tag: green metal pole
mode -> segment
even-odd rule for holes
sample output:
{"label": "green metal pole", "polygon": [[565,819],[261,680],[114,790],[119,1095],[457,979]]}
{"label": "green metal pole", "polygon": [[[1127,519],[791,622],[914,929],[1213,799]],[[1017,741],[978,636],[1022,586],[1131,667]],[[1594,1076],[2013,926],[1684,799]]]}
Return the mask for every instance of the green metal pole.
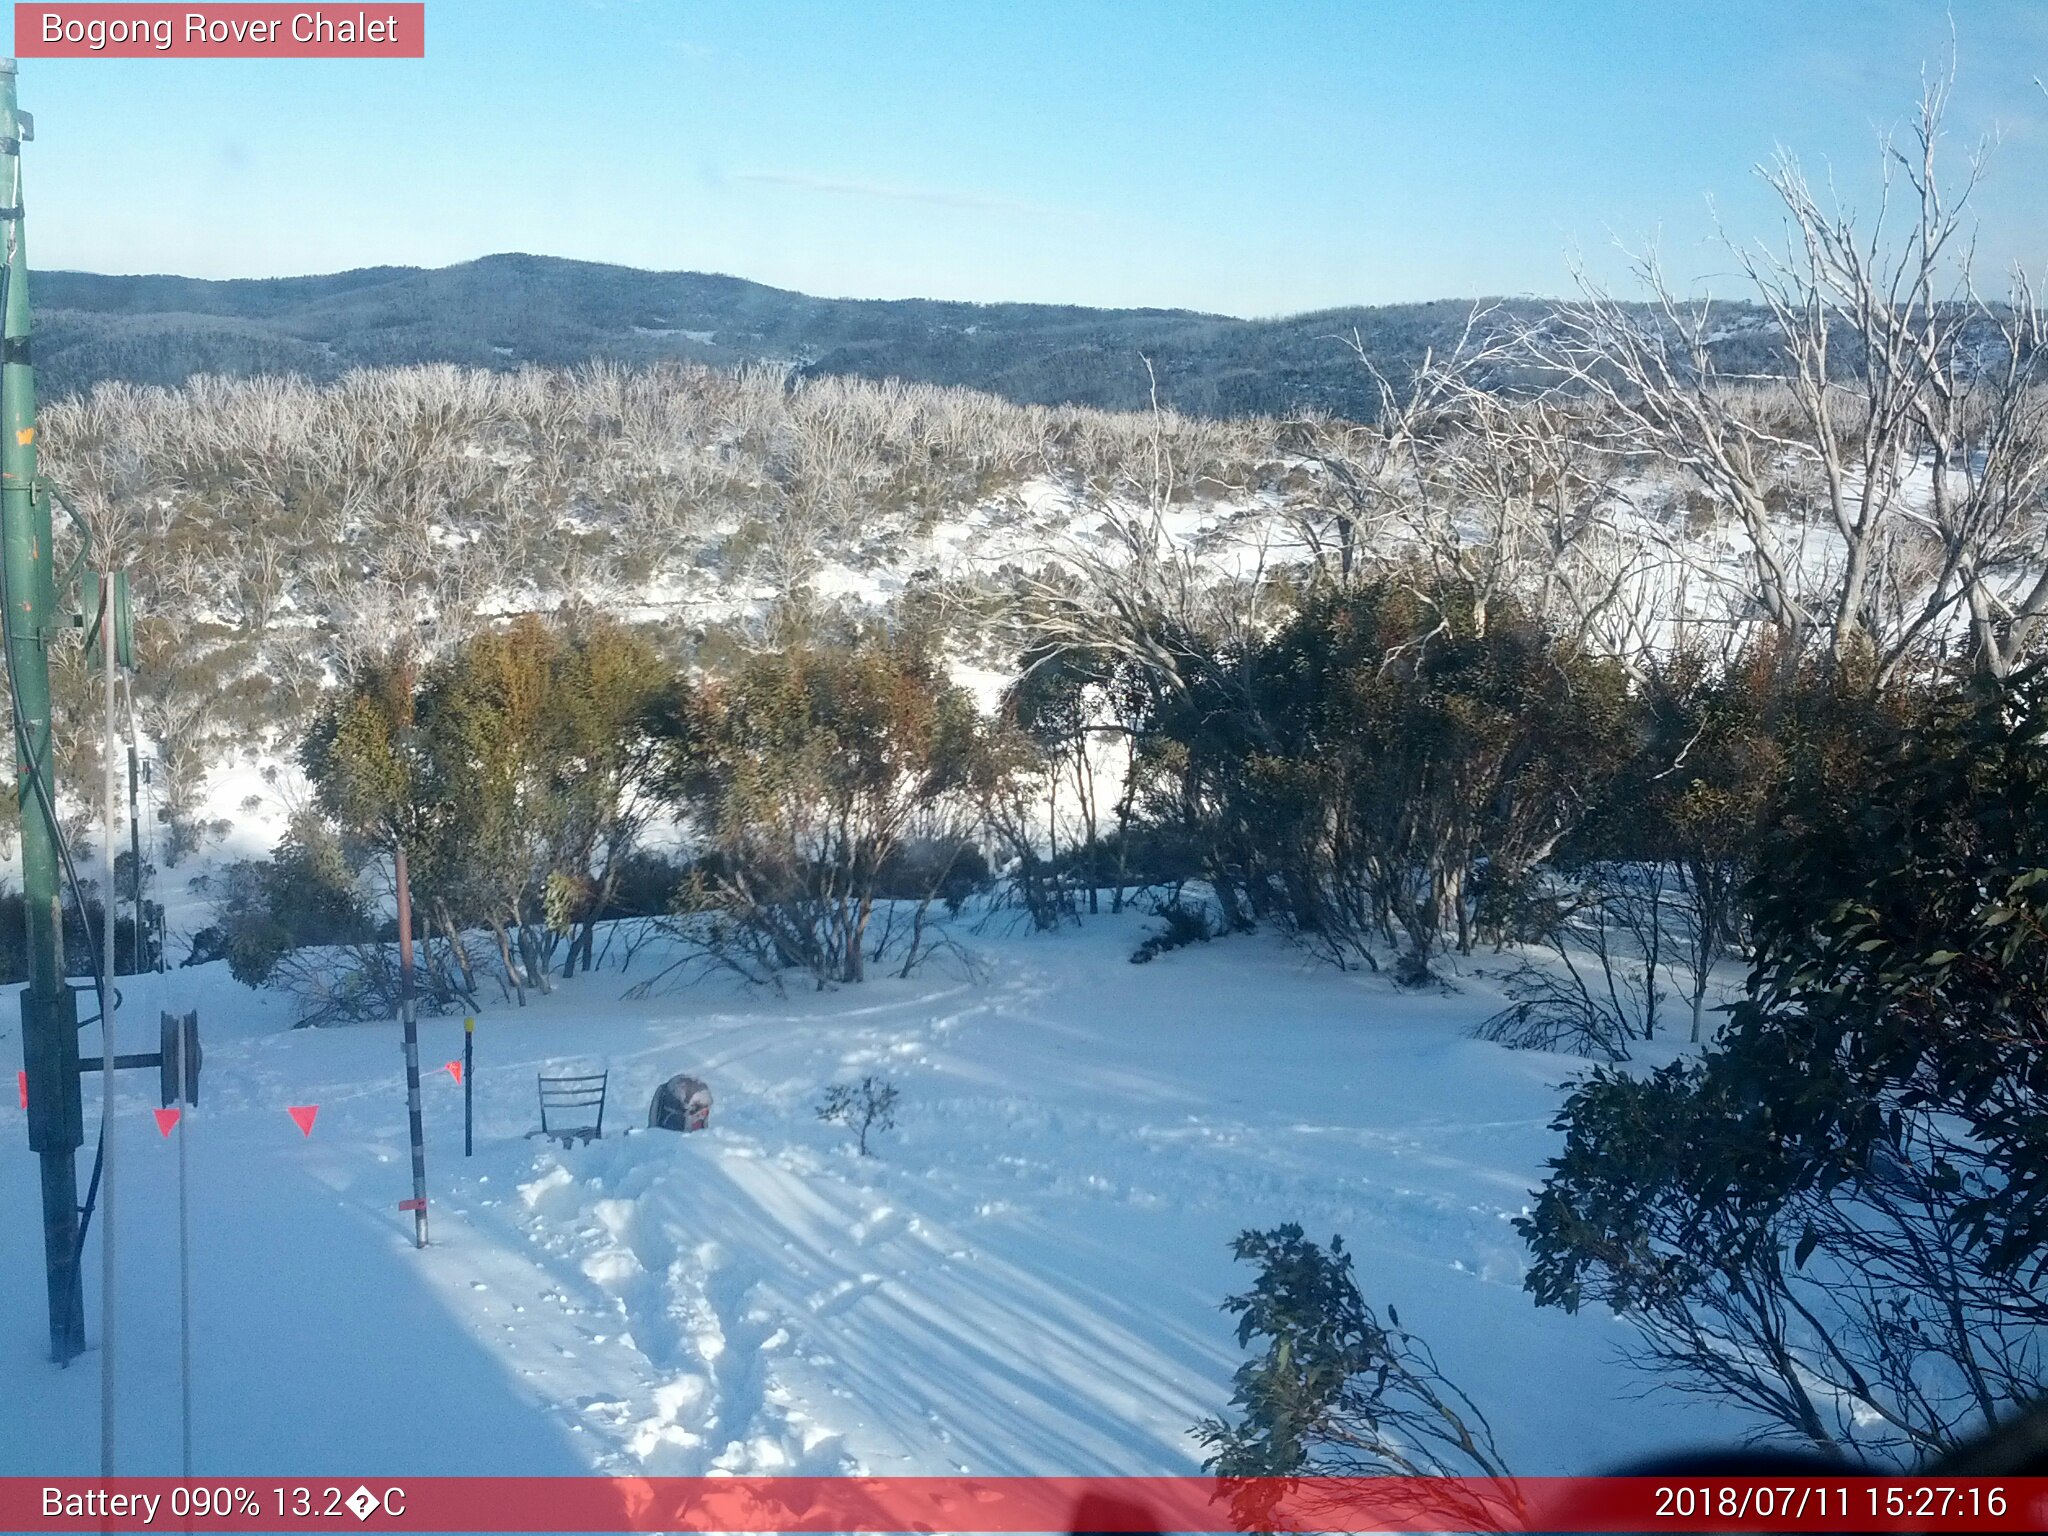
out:
{"label": "green metal pole", "polygon": [[39,488],[20,148],[32,125],[17,111],[15,63],[0,60],[0,242],[4,242],[5,300],[0,316],[0,553],[4,553],[5,650],[14,703],[18,798],[26,913],[28,984],[21,997],[23,1060],[28,1082],[30,1146],[40,1155],[52,1359],[65,1364],[84,1349],[82,1291],[76,1252],[79,1217],[74,1154],[83,1141],[75,1000],[65,984],[51,727],[48,645],[57,625],[49,501]]}

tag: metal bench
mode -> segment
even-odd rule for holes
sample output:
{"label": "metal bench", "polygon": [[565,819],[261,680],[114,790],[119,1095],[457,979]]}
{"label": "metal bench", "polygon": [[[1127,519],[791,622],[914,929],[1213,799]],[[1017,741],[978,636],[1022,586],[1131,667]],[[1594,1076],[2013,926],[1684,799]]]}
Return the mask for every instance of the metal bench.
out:
{"label": "metal bench", "polygon": [[[542,1125],[541,1134],[570,1146],[579,1138],[586,1143],[602,1137],[602,1124],[609,1076],[607,1072],[570,1074],[542,1072],[537,1076]],[[594,1110],[594,1118],[587,1113]]]}

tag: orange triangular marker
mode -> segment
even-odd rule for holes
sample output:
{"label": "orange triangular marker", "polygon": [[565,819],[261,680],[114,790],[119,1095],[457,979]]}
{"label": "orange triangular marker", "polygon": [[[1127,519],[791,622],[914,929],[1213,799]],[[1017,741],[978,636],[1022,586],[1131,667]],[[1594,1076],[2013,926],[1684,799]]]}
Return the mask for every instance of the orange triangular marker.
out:
{"label": "orange triangular marker", "polygon": [[447,1061],[444,1068],[450,1073],[456,1083],[460,1084],[462,1076],[462,1065],[459,1059]]}
{"label": "orange triangular marker", "polygon": [[157,1108],[153,1112],[162,1137],[167,1138],[180,1119],[181,1110],[177,1108]]}
{"label": "orange triangular marker", "polygon": [[318,1105],[288,1106],[288,1113],[301,1130],[304,1135],[309,1137],[318,1111]]}

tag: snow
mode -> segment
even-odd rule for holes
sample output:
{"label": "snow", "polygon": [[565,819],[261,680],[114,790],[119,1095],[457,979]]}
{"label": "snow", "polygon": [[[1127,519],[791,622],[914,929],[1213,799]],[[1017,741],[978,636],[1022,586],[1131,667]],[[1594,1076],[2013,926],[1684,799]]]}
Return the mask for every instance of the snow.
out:
{"label": "snow", "polygon": [[[185,1122],[193,1204],[195,1465],[199,1475],[423,1473],[1175,1473],[1199,1468],[1193,1423],[1225,1408],[1240,1353],[1220,1303],[1251,1280],[1226,1247],[1242,1228],[1298,1221],[1316,1238],[1344,1235],[1370,1301],[1393,1304],[1491,1417],[1512,1466],[1529,1473],[1597,1471],[1649,1452],[1727,1441],[1743,1427],[1727,1409],[1643,1390],[1615,1353],[1628,1331],[1612,1316],[1538,1311],[1521,1289],[1522,1250],[1511,1228],[1555,1143],[1547,1124],[1580,1061],[1480,1044],[1463,1031],[1500,1001],[1481,975],[1423,995],[1317,965],[1269,936],[1232,937],[1129,965],[1148,920],[1127,914],[1049,936],[962,931],[975,967],[783,997],[698,986],[636,1002],[620,995],[654,963],[578,978],[527,1009],[492,1007],[476,1027],[476,1156],[461,1157],[461,1090],[439,1064],[460,1055],[460,1018],[422,1020],[432,1246],[412,1249],[399,1030],[392,1024],[291,1031],[288,1000],[239,988],[215,965],[126,980],[117,1048],[142,1049],[159,1007],[200,1010],[206,1054],[201,1106]],[[126,1073],[116,1124],[118,1471],[177,1471],[175,1149],[152,1124],[153,1074]],[[36,1170],[11,1093],[0,1113],[0,1373],[13,1411],[0,1418],[0,1474],[88,1474],[98,1467],[98,1349],[63,1371],[46,1362]],[[602,1060],[612,1073],[604,1139],[568,1149],[536,1139],[535,1072],[571,1060]],[[812,1110],[822,1086],[872,1071],[900,1085],[899,1123],[865,1160]],[[654,1087],[679,1070],[706,1078],[717,1097],[710,1130],[689,1136],[642,1129]],[[88,1333],[98,1343],[99,1222],[86,1254]],[[284,1111],[311,1102],[320,1116],[305,1138]],[[0,1038],[20,1029],[10,997],[0,1000]]]}

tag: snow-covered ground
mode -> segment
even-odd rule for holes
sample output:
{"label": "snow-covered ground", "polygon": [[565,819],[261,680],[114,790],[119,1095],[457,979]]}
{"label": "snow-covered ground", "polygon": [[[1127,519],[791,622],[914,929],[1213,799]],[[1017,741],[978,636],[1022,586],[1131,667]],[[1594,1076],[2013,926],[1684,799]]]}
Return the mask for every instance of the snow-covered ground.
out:
{"label": "snow-covered ground", "polygon": [[[1229,938],[1134,967],[1126,961],[1147,920],[1130,915],[1053,936],[968,936],[979,970],[778,997],[698,987],[635,1003],[619,996],[650,964],[578,979],[529,1009],[493,1008],[477,1024],[476,1156],[462,1158],[461,1089],[439,1064],[460,1055],[460,1019],[422,1021],[433,1245],[412,1248],[401,1058],[395,1024],[291,1031],[289,1002],[241,989],[217,965],[128,981],[118,1049],[147,1049],[159,1006],[200,1010],[207,1051],[201,1108],[188,1117],[195,1325],[195,1465],[200,1474],[783,1472],[1170,1473],[1197,1469],[1193,1422],[1224,1407],[1240,1354],[1220,1302],[1251,1279],[1226,1250],[1240,1229],[1292,1221],[1349,1243],[1368,1299],[1393,1305],[1490,1416],[1512,1465],[1528,1473],[1599,1470],[1654,1450],[1726,1440],[1742,1428],[1730,1412],[1658,1395],[1614,1356],[1627,1331],[1614,1317],[1538,1311],[1521,1289],[1522,1252],[1510,1225],[1539,1177],[1562,1084],[1585,1064],[1472,1042],[1463,1030],[1500,1002],[1481,977],[1423,996],[1317,966],[1269,937]],[[118,1471],[177,1471],[175,1145],[152,1122],[154,1074],[129,1072],[116,1122]],[[98,1349],[63,1371],[47,1363],[35,1161],[12,1093],[0,1105],[0,1474],[88,1474],[98,1467]],[[608,1063],[613,1089],[603,1141],[569,1150],[534,1138],[536,1070],[577,1059]],[[870,1071],[900,1085],[900,1124],[866,1160],[811,1111],[823,1085]],[[718,1097],[710,1131],[690,1136],[641,1129],[655,1084],[683,1070],[707,1078]],[[101,1224],[87,1250],[89,1335],[98,1343]],[[18,1060],[18,1014],[0,998],[0,1059]],[[320,1106],[309,1138],[286,1109]]]}

